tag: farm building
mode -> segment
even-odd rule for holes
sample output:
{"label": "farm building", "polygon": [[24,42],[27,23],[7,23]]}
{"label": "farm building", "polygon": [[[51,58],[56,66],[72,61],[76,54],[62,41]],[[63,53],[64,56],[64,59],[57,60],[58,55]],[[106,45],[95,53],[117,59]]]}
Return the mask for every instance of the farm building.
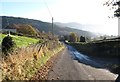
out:
{"label": "farm building", "polygon": [[16,33],[17,30],[14,28],[9,27],[11,26],[7,26],[4,28],[2,28],[2,32],[11,32]]}
{"label": "farm building", "polygon": [[2,29],[2,32],[11,32],[16,33],[16,29]]}

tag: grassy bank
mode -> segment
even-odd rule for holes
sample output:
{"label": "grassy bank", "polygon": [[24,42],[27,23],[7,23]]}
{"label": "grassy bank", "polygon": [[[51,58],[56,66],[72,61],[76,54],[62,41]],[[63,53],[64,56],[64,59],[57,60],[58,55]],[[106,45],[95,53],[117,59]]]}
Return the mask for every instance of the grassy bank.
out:
{"label": "grassy bank", "polygon": [[34,76],[36,72],[40,69],[40,67],[46,63],[49,59],[60,51],[64,48],[63,44],[62,44],[58,41],[50,41],[45,43],[33,45],[25,48],[22,48],[15,53],[12,54],[7,57],[5,58],[7,59],[2,59],[0,62],[0,63],[2,66],[2,80],[28,80],[33,76]]}

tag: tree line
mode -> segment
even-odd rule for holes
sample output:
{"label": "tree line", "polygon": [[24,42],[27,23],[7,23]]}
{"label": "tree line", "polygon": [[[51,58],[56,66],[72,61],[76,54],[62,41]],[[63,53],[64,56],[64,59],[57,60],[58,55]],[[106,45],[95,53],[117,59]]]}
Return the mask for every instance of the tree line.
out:
{"label": "tree line", "polygon": [[61,41],[76,42],[86,42],[86,41],[88,38],[84,36],[77,36],[77,34],[73,32],[72,31],[69,35],[65,35],[61,37],[59,37]]}

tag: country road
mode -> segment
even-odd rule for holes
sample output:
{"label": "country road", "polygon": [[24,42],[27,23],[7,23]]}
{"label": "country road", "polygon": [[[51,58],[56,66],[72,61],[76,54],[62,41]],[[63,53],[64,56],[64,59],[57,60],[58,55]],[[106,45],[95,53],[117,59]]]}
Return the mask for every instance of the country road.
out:
{"label": "country road", "polygon": [[106,69],[103,69],[105,65],[105,62],[103,61],[99,61],[99,59],[86,56],[78,52],[74,48],[70,46],[65,46],[67,47],[63,50],[61,55],[60,58],[57,59],[55,64],[52,69],[49,73],[48,76],[48,80],[54,79],[55,80],[59,79],[60,80],[110,80],[114,81],[117,77],[119,75],[115,74],[112,73]]}

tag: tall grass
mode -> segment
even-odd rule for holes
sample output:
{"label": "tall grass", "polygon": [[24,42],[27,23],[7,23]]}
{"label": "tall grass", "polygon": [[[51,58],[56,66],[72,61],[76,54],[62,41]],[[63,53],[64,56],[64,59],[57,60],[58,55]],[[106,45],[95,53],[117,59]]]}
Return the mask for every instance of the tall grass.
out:
{"label": "tall grass", "polygon": [[50,42],[46,42],[41,44],[35,44],[28,47],[24,47],[19,49],[11,54],[8,54],[10,55],[6,57],[1,60],[0,59],[0,63],[2,68],[2,80],[28,80],[37,72],[40,67],[46,63],[48,59],[57,53],[64,48],[62,44],[58,41],[48,41]]}

